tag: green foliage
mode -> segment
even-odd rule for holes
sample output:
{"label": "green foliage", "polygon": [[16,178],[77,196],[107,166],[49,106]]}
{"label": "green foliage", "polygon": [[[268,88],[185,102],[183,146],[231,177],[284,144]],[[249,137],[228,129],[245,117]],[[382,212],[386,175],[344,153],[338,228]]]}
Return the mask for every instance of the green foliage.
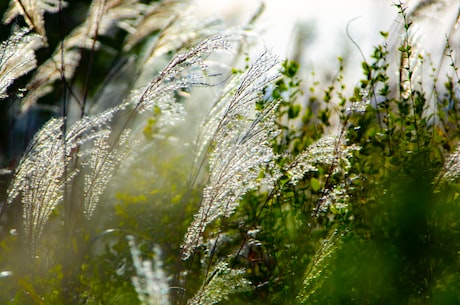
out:
{"label": "green foliage", "polygon": [[[349,101],[351,105],[364,101],[367,105],[360,112],[350,108],[342,123],[349,141],[358,144],[361,148],[351,160],[352,166],[350,170],[359,176],[353,185],[347,218],[337,219],[347,229],[341,229],[344,239],[328,238],[328,244],[319,248],[317,258],[307,271],[303,288],[298,299],[300,303],[315,304],[446,304],[459,303],[458,285],[447,279],[459,278],[458,261],[459,238],[456,218],[459,212],[459,201],[451,181],[441,178],[446,170],[446,155],[457,155],[450,149],[458,144],[458,124],[447,127],[446,121],[455,112],[445,108],[441,109],[436,99],[434,107],[428,104],[429,99],[421,82],[416,82],[415,66],[424,64],[423,56],[414,53],[407,35],[398,50],[400,60],[398,70],[399,78],[395,92],[391,92],[392,80],[389,74],[389,51],[386,43],[375,48],[371,63],[364,62],[362,66],[365,79],[361,81],[361,88],[355,91]],[[402,6],[398,4],[404,23],[406,34],[412,27]],[[386,40],[390,35],[384,32],[383,36]],[[433,95],[439,95],[435,86]],[[452,81],[447,76],[447,84]]]}

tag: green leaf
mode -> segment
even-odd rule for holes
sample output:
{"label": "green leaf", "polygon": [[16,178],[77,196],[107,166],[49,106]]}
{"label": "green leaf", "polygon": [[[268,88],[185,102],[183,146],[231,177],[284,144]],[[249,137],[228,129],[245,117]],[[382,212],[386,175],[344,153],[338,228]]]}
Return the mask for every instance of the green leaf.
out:
{"label": "green leaf", "polygon": [[292,119],[297,118],[301,110],[301,106],[297,104],[296,105],[292,105],[289,107],[288,114],[289,119]]}
{"label": "green leaf", "polygon": [[315,178],[311,178],[310,183],[312,188],[315,192],[319,191],[320,187],[320,184],[319,180]]}

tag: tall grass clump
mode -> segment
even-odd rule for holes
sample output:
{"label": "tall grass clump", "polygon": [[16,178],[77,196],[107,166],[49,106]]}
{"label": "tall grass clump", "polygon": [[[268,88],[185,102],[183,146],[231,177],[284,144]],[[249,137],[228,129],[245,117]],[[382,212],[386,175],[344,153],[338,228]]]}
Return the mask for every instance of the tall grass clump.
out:
{"label": "tall grass clump", "polygon": [[[36,119],[34,113],[46,113],[46,122],[32,129],[33,136],[23,138],[24,146],[18,158],[12,151],[2,156],[2,179],[7,180],[1,213],[0,301],[11,304],[355,304],[396,303],[419,304],[451,304],[459,301],[458,170],[458,86],[458,13],[446,35],[444,53],[437,64],[416,42],[413,29],[427,9],[444,5],[440,0],[409,8],[400,2],[394,4],[397,14],[395,30],[380,33],[383,41],[361,65],[363,76],[352,89],[344,75],[346,61],[339,57],[337,74],[325,85],[317,80],[309,83],[301,79],[302,65],[292,60],[281,60],[267,49],[254,56],[250,47],[259,45],[259,39],[250,30],[255,27],[263,5],[246,24],[229,31],[220,20],[194,20],[191,4],[180,1],[113,1],[72,2],[48,1],[11,1],[2,21],[11,34],[0,46],[0,104],[6,111],[5,121],[11,128],[10,139],[23,118]],[[71,17],[75,9],[86,15]]]}

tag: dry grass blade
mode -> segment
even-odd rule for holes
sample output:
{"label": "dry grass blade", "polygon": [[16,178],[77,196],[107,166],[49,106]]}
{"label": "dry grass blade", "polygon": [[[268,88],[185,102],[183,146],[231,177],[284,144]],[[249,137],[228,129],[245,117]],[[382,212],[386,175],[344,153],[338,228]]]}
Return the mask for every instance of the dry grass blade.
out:
{"label": "dry grass blade", "polygon": [[36,34],[31,34],[29,29],[21,29],[13,34],[9,39],[0,45],[0,99],[8,97],[7,92],[8,87],[17,79],[35,68],[36,64],[35,51],[44,45],[42,37]]}
{"label": "dry grass blade", "polygon": [[137,44],[155,31],[160,31],[168,27],[170,23],[174,21],[174,19],[188,7],[188,4],[177,0],[168,0],[155,3],[153,3],[142,12],[137,22],[128,33],[124,47],[123,46],[124,51],[129,51]]}
{"label": "dry grass blade", "polygon": [[[86,116],[78,120],[67,129],[64,137],[63,130],[63,119],[51,119],[36,135],[20,162],[8,192],[8,204],[12,204],[19,196],[23,206],[26,234],[34,252],[35,246],[51,214],[58,204],[64,200],[64,188],[72,185],[75,177],[82,176],[84,184],[82,192],[70,196],[81,196],[77,199],[82,205],[81,211],[88,219],[92,216],[108,183],[121,161],[127,157],[133,142],[129,141],[130,133],[128,127],[131,119],[136,113],[157,107],[161,113],[163,124],[172,124],[183,115],[183,106],[177,102],[174,93],[180,89],[202,83],[202,76],[192,76],[203,67],[203,60],[212,53],[218,50],[226,50],[230,48],[229,39],[234,36],[229,35],[210,38],[183,54],[177,55],[140,95],[135,92],[123,103],[94,116]],[[117,135],[112,132],[110,126],[115,114],[124,111],[131,113],[122,129],[122,133]]]}
{"label": "dry grass blade", "polygon": [[43,37],[46,37],[44,17],[44,13],[55,13],[59,11],[63,7],[67,4],[61,0],[10,0],[9,8],[3,17],[3,23],[7,24],[14,20],[18,15],[23,16],[27,24]]}

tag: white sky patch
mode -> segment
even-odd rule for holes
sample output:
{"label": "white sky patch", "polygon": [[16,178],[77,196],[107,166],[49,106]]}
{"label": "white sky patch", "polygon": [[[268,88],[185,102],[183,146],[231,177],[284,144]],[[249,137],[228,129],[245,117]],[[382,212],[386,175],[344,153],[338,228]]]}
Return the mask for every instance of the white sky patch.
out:
{"label": "white sky patch", "polygon": [[[345,40],[347,23],[356,18],[351,25],[352,35],[364,43],[378,36],[378,30],[386,30],[391,22],[389,18],[396,15],[396,10],[392,5],[392,0],[329,0],[325,1],[311,0],[265,0],[266,8],[258,27],[268,46],[281,56],[287,56],[292,46],[292,33],[296,23],[307,23],[315,24],[317,44],[323,47],[327,52],[336,53],[337,49],[337,40]],[[257,8],[261,2],[260,0],[196,0],[202,16],[221,16],[228,21],[239,23],[249,19],[251,15]]]}
{"label": "white sky patch", "polygon": [[[296,51],[302,55],[302,66],[310,71],[314,70],[318,74],[322,74],[337,70],[338,66],[337,56],[343,57],[347,60],[346,69],[349,79],[356,82],[361,76],[361,63],[363,59],[360,51],[347,35],[347,24],[351,36],[365,56],[367,61],[371,61],[370,55],[374,47],[383,42],[380,31],[389,32],[393,43],[399,43],[401,31],[398,10],[394,5],[395,0],[265,0],[265,10],[258,22],[255,30],[260,33],[266,47],[283,58],[292,58]],[[439,62],[443,52],[446,34],[455,18],[458,8],[452,7],[452,3],[459,0],[446,0],[449,4],[441,10],[428,9],[425,16],[414,25],[414,29],[420,48],[433,55],[434,64]],[[232,24],[243,24],[248,20],[263,0],[197,0],[197,18],[214,17],[221,17]],[[309,43],[296,49],[293,32],[297,25],[304,29],[308,29],[311,36]],[[403,2],[409,6],[408,12],[423,0],[407,0]]]}
{"label": "white sky patch", "polygon": [[[337,56],[349,56],[352,61],[362,61],[361,55],[346,34],[347,24],[350,23],[349,30],[351,35],[366,55],[372,51],[372,47],[382,41],[378,31],[388,31],[397,13],[390,0],[329,0],[325,1],[311,0],[266,0],[264,13],[258,22],[256,30],[261,33],[266,46],[282,58],[289,57],[293,55],[295,45],[293,32],[296,25],[312,27],[312,42],[302,50],[306,65],[313,69],[323,68],[335,70],[338,64]],[[201,19],[207,16],[219,16],[233,24],[243,23],[248,20],[260,4],[261,0],[196,0],[198,7],[197,11]]]}

